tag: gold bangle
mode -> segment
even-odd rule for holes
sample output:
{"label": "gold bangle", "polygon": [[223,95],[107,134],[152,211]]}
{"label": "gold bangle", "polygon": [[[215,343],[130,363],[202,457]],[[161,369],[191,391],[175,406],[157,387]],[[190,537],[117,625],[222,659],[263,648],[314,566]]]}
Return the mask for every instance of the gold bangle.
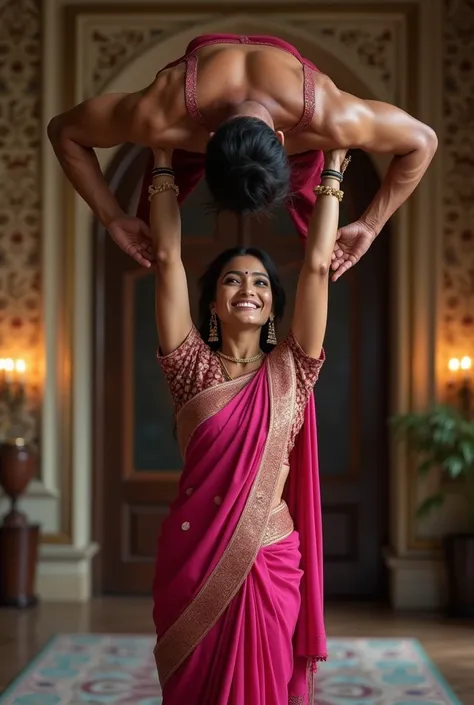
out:
{"label": "gold bangle", "polygon": [[160,183],[159,185],[150,185],[148,189],[148,200],[151,201],[154,196],[165,191],[170,190],[174,190],[177,197],[179,194],[179,187],[175,184],[169,181]]}
{"label": "gold bangle", "polygon": [[319,185],[314,188],[314,193],[321,195],[329,195],[334,196],[339,200],[337,201],[341,202],[345,193],[341,190],[336,188],[323,185]]}

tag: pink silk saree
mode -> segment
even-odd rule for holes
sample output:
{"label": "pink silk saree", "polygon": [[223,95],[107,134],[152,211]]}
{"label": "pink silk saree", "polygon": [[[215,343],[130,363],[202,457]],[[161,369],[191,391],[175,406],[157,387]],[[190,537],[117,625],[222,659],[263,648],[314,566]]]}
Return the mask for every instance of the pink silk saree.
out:
{"label": "pink silk saree", "polygon": [[154,617],[157,634],[155,656],[163,692],[163,705],[312,705],[312,682],[316,661],[326,659],[323,607],[321,527],[314,404],[312,397],[305,410],[305,421],[292,452],[286,499],[292,516],[285,503],[272,510],[277,484],[286,453],[296,402],[295,362],[287,345],[281,344],[272,352],[259,372],[203,390],[184,405],[177,415],[178,440],[185,459],[179,494],[163,524],[159,542],[154,589]]}

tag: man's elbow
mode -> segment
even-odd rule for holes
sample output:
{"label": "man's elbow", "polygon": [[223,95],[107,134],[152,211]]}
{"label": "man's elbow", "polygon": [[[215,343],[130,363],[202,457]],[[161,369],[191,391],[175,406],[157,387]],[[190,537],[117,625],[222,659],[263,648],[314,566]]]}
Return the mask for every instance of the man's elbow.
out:
{"label": "man's elbow", "polygon": [[432,158],[438,147],[438,139],[435,131],[430,127],[428,125],[420,124],[416,139],[416,147],[426,153]]}
{"label": "man's elbow", "polygon": [[70,125],[64,120],[64,116],[60,114],[52,118],[48,124],[47,129],[47,135],[54,149],[60,148],[62,151],[66,151],[71,142],[71,132]]}
{"label": "man's elbow", "polygon": [[58,115],[51,119],[47,127],[47,133],[49,140],[56,155],[62,165],[64,160],[67,161],[75,156],[77,144],[71,134],[70,125],[64,120],[62,115]]}
{"label": "man's elbow", "polygon": [[63,126],[60,115],[57,115],[50,120],[47,127],[47,134],[50,141],[53,146],[58,144],[62,140],[63,134]]}

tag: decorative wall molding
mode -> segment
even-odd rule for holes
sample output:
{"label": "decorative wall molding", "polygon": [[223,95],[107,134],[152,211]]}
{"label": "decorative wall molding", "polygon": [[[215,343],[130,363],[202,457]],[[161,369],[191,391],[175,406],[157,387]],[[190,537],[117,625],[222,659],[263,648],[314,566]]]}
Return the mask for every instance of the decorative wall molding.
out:
{"label": "decorative wall molding", "polygon": [[[356,17],[346,20],[334,15],[331,19],[314,21],[314,16],[304,20],[295,20],[293,13],[278,19],[272,18],[273,22],[277,21],[305,33],[311,42],[317,41],[320,45],[336,55],[342,51],[345,55],[345,64],[350,59],[353,70],[361,74],[361,80],[375,82],[374,92],[384,95],[386,100],[397,102],[397,81],[394,73],[403,69],[397,62],[397,57],[404,56],[400,50],[402,18],[396,15],[388,15],[381,20],[364,20]],[[109,17],[97,14],[82,21],[80,44],[88,49],[82,60],[83,99],[103,92],[106,86],[123,68],[151,46],[185,30],[193,24],[185,17],[180,21],[169,22],[166,17],[133,15],[125,14],[121,16],[117,13],[112,23]],[[263,18],[254,15],[252,22],[259,24]],[[209,21],[216,20],[215,16],[209,15]],[[198,21],[202,24],[204,18],[200,17]]]}
{"label": "decorative wall molding", "polygon": [[40,324],[41,314],[39,257],[41,204],[39,195],[40,163],[39,147],[41,126],[39,121],[41,64],[40,21],[37,3],[33,0],[0,0],[0,273],[0,350],[31,351],[34,355],[40,352]]}
{"label": "decorative wall molding", "polygon": [[325,21],[299,21],[289,20],[292,26],[301,28],[309,35],[317,39],[318,43],[331,49],[336,55],[342,48],[346,57],[351,56],[353,69],[357,71],[364,70],[364,79],[368,77],[379,85],[378,94],[382,86],[388,100],[395,102],[397,98],[397,77],[403,70],[403,66],[397,65],[397,59],[400,55],[400,42],[404,40],[399,35],[399,30],[403,20],[396,16],[388,15],[381,20],[366,20],[361,23],[361,18],[342,19],[335,17],[331,22]]}
{"label": "decorative wall molding", "polygon": [[[26,437],[31,441],[37,441],[39,396],[38,385],[40,381],[42,355],[40,270],[39,263],[41,203],[39,186],[41,169],[39,145],[41,126],[39,118],[40,101],[41,49],[39,8],[35,0],[0,0],[0,357],[20,357],[26,360],[28,367],[28,407],[23,415]],[[0,404],[0,437],[9,417],[7,404]]]}
{"label": "decorative wall molding", "polygon": [[97,15],[92,18],[87,18],[82,25],[80,42],[82,47],[88,47],[83,59],[84,66],[83,73],[83,99],[103,93],[106,86],[121,70],[141,53],[158,42],[163,42],[169,37],[193,25],[188,18],[183,17],[182,21],[157,20],[156,14],[151,17],[143,16],[117,16],[111,23],[110,16]]}

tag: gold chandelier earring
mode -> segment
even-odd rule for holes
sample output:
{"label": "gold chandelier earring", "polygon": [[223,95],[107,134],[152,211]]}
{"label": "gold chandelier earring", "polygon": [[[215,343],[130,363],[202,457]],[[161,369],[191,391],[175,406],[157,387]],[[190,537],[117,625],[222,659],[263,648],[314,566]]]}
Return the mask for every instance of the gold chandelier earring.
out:
{"label": "gold chandelier earring", "polygon": [[275,330],[274,317],[273,313],[271,313],[268,322],[268,328],[267,343],[271,345],[277,345],[276,333]]}
{"label": "gold chandelier earring", "polygon": [[208,339],[208,343],[214,343],[219,342],[218,330],[217,323],[217,317],[215,311],[212,311],[210,319],[210,327]]}

